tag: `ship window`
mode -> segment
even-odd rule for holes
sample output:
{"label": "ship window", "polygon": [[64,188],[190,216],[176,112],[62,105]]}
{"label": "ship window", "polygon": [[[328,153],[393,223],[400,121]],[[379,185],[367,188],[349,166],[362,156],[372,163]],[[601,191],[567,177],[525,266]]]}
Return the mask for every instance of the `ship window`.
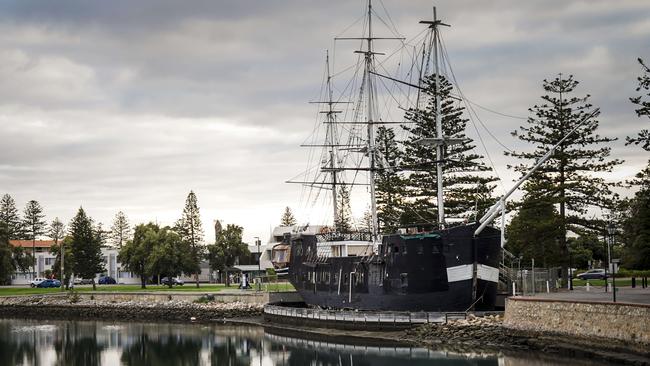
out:
{"label": "ship window", "polygon": [[416,253],[419,255],[423,254],[423,245],[420,243],[418,243],[416,247]]}
{"label": "ship window", "polygon": [[397,245],[393,247],[393,252],[395,253],[399,253],[399,245],[398,247]]}
{"label": "ship window", "polygon": [[403,248],[402,250],[403,254],[407,254],[407,247],[406,243],[404,243]]}
{"label": "ship window", "polygon": [[401,285],[404,286],[408,286],[408,273],[401,273],[400,275]]}
{"label": "ship window", "polygon": [[432,253],[435,254],[439,254],[440,252],[440,250],[439,245],[432,245]]}

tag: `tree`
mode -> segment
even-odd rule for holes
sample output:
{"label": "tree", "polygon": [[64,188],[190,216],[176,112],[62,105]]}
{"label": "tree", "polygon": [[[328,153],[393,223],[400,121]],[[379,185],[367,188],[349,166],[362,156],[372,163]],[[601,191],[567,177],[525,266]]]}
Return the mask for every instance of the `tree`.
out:
{"label": "tree", "polygon": [[54,245],[51,249],[51,253],[55,254],[56,256],[54,267],[54,274],[63,281],[61,288],[63,290],[65,286],[68,282],[67,283],[62,275],[61,277],[61,272],[65,273],[65,254],[68,253],[64,251],[61,259],[58,246],[60,240],[64,239],[65,235],[65,225],[56,217],[52,222],[49,227],[48,236],[54,241]]}
{"label": "tree", "polygon": [[69,226],[69,234],[71,237],[71,246],[74,258],[73,269],[74,274],[83,278],[87,278],[92,279],[93,290],[96,290],[96,284],[94,280],[96,274],[105,271],[101,249],[101,234],[93,226],[92,219],[88,217],[81,206],[76,215],[71,222]]}
{"label": "tree", "polygon": [[[418,223],[437,224],[438,219],[435,213],[437,206],[437,160],[444,160],[443,192],[446,216],[451,216],[474,219],[485,211],[492,203],[492,194],[495,178],[487,172],[491,170],[481,161],[482,157],[474,152],[475,146],[472,140],[465,135],[468,119],[463,117],[464,108],[457,105],[452,93],[453,88],[450,82],[443,76],[439,76],[440,93],[436,92],[435,75],[431,75],[424,80],[426,103],[423,108],[412,108],[407,111],[405,118],[412,123],[401,126],[410,134],[403,143],[404,149],[402,162],[404,170],[410,171],[406,179],[404,195],[410,198],[405,204],[405,211],[402,224]],[[419,143],[422,138],[437,138],[436,119],[436,98],[440,98],[442,134],[446,138],[456,139],[461,143],[445,145],[442,156],[436,156],[436,147]]]}
{"label": "tree", "polygon": [[11,280],[11,275],[19,271],[25,273],[33,262],[33,255],[28,253],[21,247],[14,247],[9,243],[10,237],[10,231],[7,226],[6,222],[0,222],[0,284],[10,284]]}
{"label": "tree", "polygon": [[191,190],[187,197],[182,217],[177,222],[175,226],[176,232],[180,235],[181,239],[190,245],[194,265],[194,269],[191,272],[195,273],[196,287],[199,288],[199,282],[200,262],[204,255],[205,249],[203,245],[203,235],[204,235],[201,222],[199,209],[196,196],[194,192]]}
{"label": "tree", "polygon": [[16,207],[15,202],[12,197],[8,194],[4,194],[0,201],[0,223],[4,223],[6,226],[7,233],[9,240],[20,239],[22,230],[21,231],[21,226],[22,222],[19,216],[18,211]]}
{"label": "tree", "polygon": [[527,263],[534,258],[536,262],[544,267],[554,266],[562,263],[564,259],[561,255],[561,250],[559,246],[560,228],[560,216],[550,200],[542,200],[528,192],[524,198],[520,208],[509,224],[507,230],[507,239],[506,249],[518,257],[523,257]]}
{"label": "tree", "polygon": [[192,253],[190,245],[187,241],[183,241],[180,236],[169,227],[165,227],[157,230],[155,237],[156,241],[147,261],[147,272],[163,275],[169,277],[168,285],[171,289],[173,285],[172,277],[176,277],[185,272],[191,272],[194,268],[194,260],[191,254]]}
{"label": "tree", "polygon": [[123,268],[140,277],[142,290],[146,288],[146,279],[154,274],[151,270],[151,266],[148,264],[150,256],[154,249],[158,241],[158,235],[159,227],[151,222],[147,224],[141,224],[136,226],[134,232],[133,239],[126,242],[119,251],[118,258]]}
{"label": "tree", "polygon": [[334,224],[337,231],[341,233],[346,233],[352,231],[352,214],[350,204],[350,197],[349,190],[347,185],[341,184],[337,193],[338,193],[338,200],[337,205],[338,209],[338,213],[336,216]]}
{"label": "tree", "polygon": [[115,216],[113,223],[111,227],[110,235],[110,239],[112,243],[119,251],[124,243],[131,238],[131,228],[127,216],[120,210]]}
{"label": "tree", "polygon": [[[32,240],[32,253],[35,253],[35,241],[38,236],[45,234],[47,226],[41,205],[36,200],[30,200],[25,206],[22,225],[24,238]],[[34,274],[36,273],[35,262],[32,265]]]}
{"label": "tree", "polygon": [[[630,101],[638,107],[635,111],[639,118],[644,117],[650,118],[650,68],[647,67],[641,58],[637,59],[641,66],[643,74],[637,78],[638,82],[638,85],[636,89],[637,92],[643,90],[646,95],[644,96],[638,96],[630,98]],[[641,145],[644,150],[650,151],[650,132],[648,129],[644,129],[639,132],[637,136],[631,137],[627,137],[627,144]]]}
{"label": "tree", "polygon": [[389,234],[395,232],[400,225],[400,219],[403,215],[404,199],[403,201],[405,179],[396,172],[399,168],[401,152],[395,139],[395,134],[393,129],[380,126],[377,131],[376,144],[376,150],[380,158],[381,164],[381,169],[376,173],[375,180],[375,185],[377,204],[377,214],[380,228],[380,232]]}
{"label": "tree", "polygon": [[228,224],[225,229],[222,229],[215,244],[208,246],[208,260],[210,264],[210,268],[215,271],[225,272],[226,286],[230,286],[229,271],[235,265],[238,257],[251,256],[247,246],[242,240],[243,227],[231,224]]}
{"label": "tree", "polygon": [[[625,267],[632,269],[650,269],[650,159],[647,165],[641,172],[636,174],[634,179],[627,183],[639,188],[632,199],[628,200],[624,203],[624,213],[622,223],[622,240],[626,245],[624,256]],[[639,83],[636,91],[644,90],[646,99],[640,96],[629,99],[639,108],[635,110],[639,118],[645,117],[650,118],[650,77],[650,70],[641,59],[637,59],[642,67],[643,75],[637,78]],[[626,145],[640,145],[646,151],[650,151],[650,132],[645,128],[634,137],[627,137]]]}
{"label": "tree", "polygon": [[526,125],[511,133],[521,140],[532,145],[532,149],[524,152],[507,152],[506,154],[526,161],[513,168],[524,175],[536,161],[573,129],[577,128],[555,152],[553,156],[528,180],[528,192],[536,192],[536,196],[559,207],[560,227],[559,244],[562,251],[564,279],[566,278],[569,255],[567,232],[583,235],[587,231],[602,231],[603,221],[586,216],[589,207],[611,208],[613,204],[611,186],[602,178],[593,175],[594,172],[610,172],[613,167],[621,163],[619,159],[609,159],[611,147],[602,146],[617,139],[604,137],[597,134],[599,123],[596,118],[600,111],[588,102],[589,94],[585,97],[578,97],[573,94],[579,83],[571,75],[566,79],[561,74],[552,81],[544,80],[543,88],[548,94],[541,97],[544,102],[529,109],[532,114]]}
{"label": "tree", "polygon": [[297,224],[297,222],[290,208],[290,207],[287,206],[281,218],[281,222],[280,225],[283,226],[293,226]]}

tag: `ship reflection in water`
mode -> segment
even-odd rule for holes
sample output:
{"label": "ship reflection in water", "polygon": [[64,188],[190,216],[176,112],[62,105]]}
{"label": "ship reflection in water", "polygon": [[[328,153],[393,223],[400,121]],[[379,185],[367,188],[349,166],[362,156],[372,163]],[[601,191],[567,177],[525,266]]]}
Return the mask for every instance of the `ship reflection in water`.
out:
{"label": "ship reflection in water", "polygon": [[0,366],[21,365],[226,365],[230,366],[279,365],[395,365],[401,362],[410,365],[541,365],[576,364],[558,359],[542,359],[531,354],[523,356],[508,356],[485,353],[473,353],[469,354],[428,350],[423,348],[359,346],[307,340],[269,334],[262,327],[188,324],[39,321],[7,319],[0,319]]}

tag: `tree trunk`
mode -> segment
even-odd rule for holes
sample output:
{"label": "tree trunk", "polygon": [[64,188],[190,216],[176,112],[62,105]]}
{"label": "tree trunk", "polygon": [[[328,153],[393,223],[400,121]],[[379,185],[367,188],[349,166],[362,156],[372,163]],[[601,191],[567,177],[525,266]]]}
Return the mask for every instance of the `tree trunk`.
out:
{"label": "tree trunk", "polygon": [[195,273],[196,287],[199,288],[199,273]]}
{"label": "tree trunk", "polygon": [[225,271],[225,279],[226,287],[230,287],[230,282],[229,273],[227,269]]}
{"label": "tree trunk", "polygon": [[141,289],[146,289],[146,277],[143,275],[140,276],[141,282]]}
{"label": "tree trunk", "polygon": [[93,291],[96,291],[96,284],[94,278],[92,279]]}

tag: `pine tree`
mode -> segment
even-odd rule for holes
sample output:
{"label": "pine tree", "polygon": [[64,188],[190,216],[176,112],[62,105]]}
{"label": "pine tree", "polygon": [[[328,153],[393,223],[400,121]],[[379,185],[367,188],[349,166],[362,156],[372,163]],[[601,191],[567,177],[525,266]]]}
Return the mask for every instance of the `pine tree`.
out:
{"label": "pine tree", "polygon": [[336,219],[334,223],[337,232],[342,233],[346,233],[351,232],[352,228],[352,215],[350,203],[350,197],[349,190],[347,185],[340,185],[338,192],[338,203],[337,201],[338,213]]}
{"label": "pine tree", "polygon": [[127,216],[120,210],[115,216],[113,223],[111,227],[110,238],[113,246],[119,250],[125,242],[131,238],[131,228]]}
{"label": "pine tree", "polygon": [[537,197],[531,192],[525,195],[518,211],[509,224],[507,230],[507,239],[506,249],[518,257],[522,256],[527,264],[534,258],[536,262],[544,267],[554,266],[562,263],[563,259],[559,245],[560,227],[560,220],[559,215],[552,202]]}
{"label": "pine tree", "polygon": [[387,128],[382,126],[377,129],[376,149],[381,161],[381,169],[376,173],[375,180],[377,204],[377,214],[380,228],[380,232],[388,234],[395,232],[400,225],[400,219],[403,214],[403,208],[404,204],[403,199],[405,181],[398,172],[401,153],[392,128]]}
{"label": "pine tree", "polygon": [[[647,67],[641,58],[637,59],[641,66],[643,74],[637,78],[638,84],[636,92],[644,90],[645,96],[638,96],[630,98],[631,102],[638,107],[635,111],[640,118],[645,117],[650,118],[650,68]],[[644,128],[637,136],[631,137],[627,137],[627,144],[641,145],[644,150],[650,151],[650,130]]]}
{"label": "pine tree", "polygon": [[200,216],[199,208],[197,202],[197,198],[194,192],[191,190],[187,197],[182,217],[177,222],[175,226],[175,231],[180,235],[181,239],[189,244],[192,252],[192,256],[194,263],[194,268],[192,272],[195,274],[196,286],[198,289],[199,285],[200,260],[204,257],[205,249],[203,245],[204,237]]}
{"label": "pine tree", "polygon": [[93,290],[97,289],[94,279],[96,274],[105,271],[101,249],[101,236],[93,227],[92,219],[87,216],[84,210],[80,207],[76,215],[71,222],[69,226],[69,234],[71,238],[71,245],[74,258],[73,271],[77,276],[93,279]]}
{"label": "pine tree", "polygon": [[[444,160],[444,173],[443,178],[445,215],[473,219],[484,212],[491,204],[495,178],[487,173],[490,169],[481,161],[482,157],[474,152],[475,146],[472,140],[465,135],[468,119],[463,117],[464,108],[457,105],[451,94],[453,88],[450,82],[443,76],[439,76],[440,94],[435,91],[435,75],[431,75],[424,81],[426,102],[425,107],[418,109],[411,108],[406,112],[406,119],[412,122],[402,127],[410,134],[404,142],[403,167],[411,171],[407,178],[405,196],[409,197],[402,220],[404,224],[414,223],[437,224],[437,191],[436,160],[440,159]],[[462,140],[459,144],[445,145],[442,157],[436,157],[436,147],[417,143],[421,138],[436,138],[436,98],[440,98],[442,131],[445,137]]]}
{"label": "pine tree", "polygon": [[[625,264],[628,269],[650,269],[650,161],[649,159],[647,166],[632,179],[628,183],[639,188],[632,199],[626,200],[624,213],[622,221],[622,229],[623,241],[626,245],[625,252]],[[650,118],[650,74],[650,70],[641,59],[637,59],[642,67],[643,75],[637,78],[639,83],[636,91],[644,90],[645,96],[639,96],[629,99],[639,108],[635,110],[639,118]],[[640,145],[646,151],[650,151],[650,130],[644,129],[633,137],[627,137],[627,144]]]}
{"label": "pine tree", "polygon": [[297,224],[297,222],[290,208],[290,207],[287,206],[281,218],[281,222],[280,225],[283,226],[293,226]]}
{"label": "pine tree", "polygon": [[554,155],[529,179],[528,190],[545,201],[559,206],[560,228],[559,244],[562,249],[563,265],[563,275],[567,274],[569,251],[567,240],[567,232],[572,232],[581,236],[587,230],[602,230],[602,221],[587,217],[587,209],[592,206],[607,208],[613,205],[610,185],[604,179],[594,176],[593,172],[608,172],[622,161],[609,158],[611,148],[604,145],[617,139],[604,137],[597,134],[599,123],[596,118],[600,111],[588,102],[589,95],[582,97],[574,96],[574,92],[579,83],[571,76],[565,78],[561,75],[552,81],[544,80],[543,88],[548,94],[541,97],[544,102],[529,109],[532,114],[526,126],[520,126],[519,130],[511,134],[532,145],[532,150],[524,152],[507,152],[506,154],[526,161],[513,168],[523,174],[529,170],[532,164],[577,126],[581,125],[556,151]]}
{"label": "pine tree", "polygon": [[14,199],[8,194],[4,194],[0,201],[0,223],[4,223],[6,226],[7,233],[9,240],[21,239],[22,234],[22,226],[21,228],[22,221],[19,216],[18,211],[16,207]]}
{"label": "pine tree", "polygon": [[[25,239],[32,240],[32,253],[35,253],[35,241],[38,236],[45,234],[47,226],[41,205],[36,200],[30,200],[25,206],[22,225],[23,236]],[[34,262],[32,272],[36,274],[35,264]]]}

